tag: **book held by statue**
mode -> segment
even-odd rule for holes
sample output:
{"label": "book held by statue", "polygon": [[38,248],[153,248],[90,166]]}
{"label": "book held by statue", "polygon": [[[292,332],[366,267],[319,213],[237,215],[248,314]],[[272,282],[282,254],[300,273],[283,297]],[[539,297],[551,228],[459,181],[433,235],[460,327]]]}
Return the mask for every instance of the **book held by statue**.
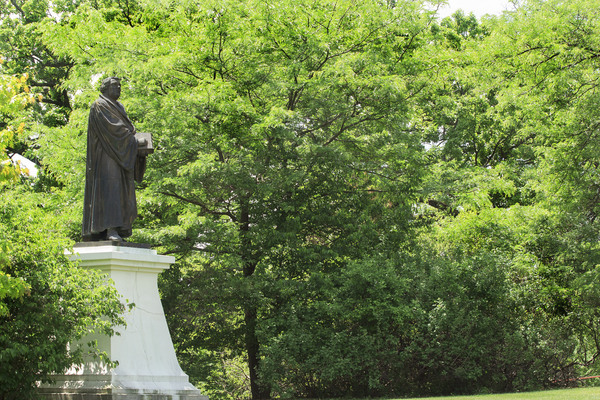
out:
{"label": "book held by statue", "polygon": [[152,138],[152,134],[147,132],[135,132],[135,136],[138,142],[138,154],[144,156],[154,153],[154,147]]}

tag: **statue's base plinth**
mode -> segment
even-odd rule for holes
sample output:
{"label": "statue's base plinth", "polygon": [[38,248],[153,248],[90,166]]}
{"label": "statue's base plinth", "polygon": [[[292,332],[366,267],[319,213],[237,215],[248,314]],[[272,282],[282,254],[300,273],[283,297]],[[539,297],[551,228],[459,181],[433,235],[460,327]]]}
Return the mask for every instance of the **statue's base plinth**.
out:
{"label": "statue's base plinth", "polygon": [[188,376],[182,371],[177,360],[159,296],[157,284],[158,273],[168,269],[175,257],[158,255],[149,246],[126,242],[104,241],[78,243],[74,248],[73,260],[79,260],[82,267],[99,270],[109,276],[125,303],[134,303],[135,307],[124,315],[127,326],[117,328],[119,334],[111,337],[100,334],[85,338],[85,342],[97,340],[99,349],[107,353],[110,359],[118,362],[117,368],[111,368],[100,360],[90,359],[82,365],[74,366],[63,375],[53,375],[54,385],[41,384],[38,393],[45,399],[60,400],[209,400],[189,382]]}

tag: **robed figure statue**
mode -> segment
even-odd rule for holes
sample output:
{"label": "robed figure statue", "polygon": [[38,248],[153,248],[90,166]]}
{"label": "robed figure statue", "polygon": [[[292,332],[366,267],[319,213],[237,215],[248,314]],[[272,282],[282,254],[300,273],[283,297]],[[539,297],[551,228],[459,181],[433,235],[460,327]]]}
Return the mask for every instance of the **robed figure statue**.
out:
{"label": "robed figure statue", "polygon": [[137,216],[135,189],[135,181],[141,181],[144,173],[147,153],[141,149],[147,147],[147,140],[136,135],[135,127],[129,119],[122,104],[116,100],[120,97],[121,87],[119,78],[112,77],[104,80],[100,88],[101,94],[91,107],[88,124],[86,175],[82,232],[84,241],[111,240],[121,241],[132,234],[132,225]]}

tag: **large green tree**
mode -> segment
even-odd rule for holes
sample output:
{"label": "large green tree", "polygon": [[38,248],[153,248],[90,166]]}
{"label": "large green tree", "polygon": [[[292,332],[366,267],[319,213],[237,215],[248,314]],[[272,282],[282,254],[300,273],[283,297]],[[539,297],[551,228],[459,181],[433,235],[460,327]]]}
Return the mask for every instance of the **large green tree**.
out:
{"label": "large green tree", "polygon": [[[579,374],[595,371],[598,353],[596,308],[592,300],[598,259],[594,138],[597,134],[597,84],[599,23],[597,7],[590,1],[571,2],[529,1],[504,17],[486,19],[488,37],[446,34],[453,24],[447,23],[433,30],[437,52],[431,59],[433,69],[440,71],[421,101],[423,112],[417,123],[428,133],[427,159],[431,162],[424,182],[419,212],[425,228],[421,249],[429,249],[424,278],[434,289],[419,300],[428,318],[422,324],[426,339],[415,354],[424,353],[421,363],[439,361],[435,366],[453,364],[453,373],[445,374],[430,365],[419,380],[436,382],[437,389],[454,386],[466,388],[481,378],[489,384],[473,384],[503,390],[566,383]],[[456,286],[448,285],[466,269],[475,279],[460,278]],[[497,343],[510,342],[497,348],[485,332],[497,332]],[[521,361],[510,361],[512,355],[501,348],[519,350]],[[508,306],[508,310],[486,308],[492,304]],[[457,337],[470,337],[472,341],[461,344]],[[443,286],[435,283],[437,275],[444,277]],[[443,344],[437,349],[426,345],[432,342]],[[474,342],[482,343],[465,353]],[[510,365],[518,365],[519,371],[511,371]],[[435,247],[425,244],[433,239]],[[497,378],[493,372],[503,371]],[[513,324],[499,324],[503,320]]]}
{"label": "large green tree", "polygon": [[353,261],[391,250],[403,236],[410,213],[410,200],[419,177],[420,138],[408,126],[411,99],[425,84],[412,52],[423,43],[422,35],[431,21],[418,2],[398,2],[394,8],[377,2],[276,2],[234,2],[182,3],[168,9],[161,7],[141,11],[143,16],[133,25],[112,17],[109,10],[81,6],[66,22],[48,24],[48,38],[54,51],[77,62],[71,79],[72,90],[90,91],[90,76],[117,73],[126,78],[123,101],[139,129],[153,130],[160,148],[153,156],[147,187],[141,197],[143,231],[138,237],[164,246],[164,250],[184,258],[201,256],[200,268],[221,270],[228,287],[234,286],[232,309],[241,318],[228,317],[231,324],[239,324],[248,361],[253,398],[264,398],[270,395],[271,383],[261,375],[262,346],[270,340],[259,335],[287,304],[285,292],[291,291],[288,301],[293,302],[300,283],[317,274],[340,274]]}

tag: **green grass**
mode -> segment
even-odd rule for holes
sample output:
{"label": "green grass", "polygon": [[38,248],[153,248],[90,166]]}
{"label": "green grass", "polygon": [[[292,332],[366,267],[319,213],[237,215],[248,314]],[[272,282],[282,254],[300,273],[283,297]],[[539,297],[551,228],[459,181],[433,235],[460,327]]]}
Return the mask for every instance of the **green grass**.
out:
{"label": "green grass", "polygon": [[517,393],[494,395],[459,396],[445,397],[439,397],[419,398],[413,400],[442,400],[446,399],[451,400],[600,400],[600,387],[591,387],[589,388],[568,389],[558,390],[554,390],[535,392]]}

